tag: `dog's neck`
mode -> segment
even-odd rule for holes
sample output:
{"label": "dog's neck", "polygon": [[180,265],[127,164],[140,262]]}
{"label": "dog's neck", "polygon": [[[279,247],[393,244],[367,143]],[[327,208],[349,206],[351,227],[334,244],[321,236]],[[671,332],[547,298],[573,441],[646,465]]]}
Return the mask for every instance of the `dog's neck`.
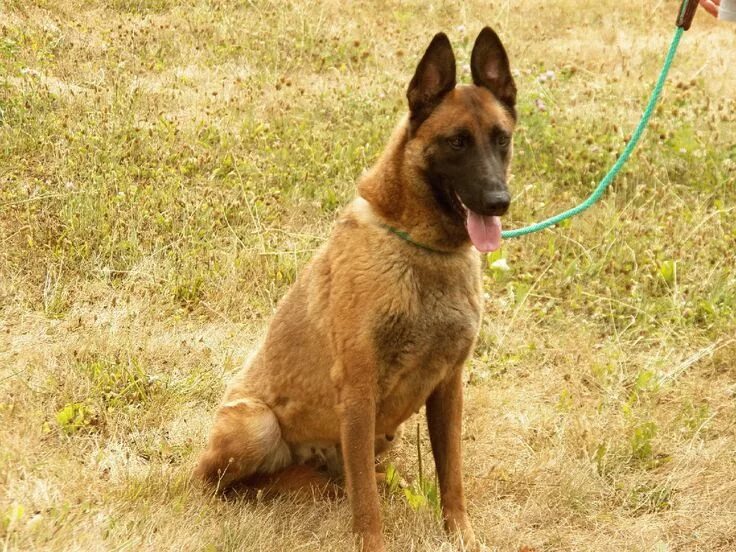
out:
{"label": "dog's neck", "polygon": [[408,118],[404,118],[394,130],[387,146],[374,166],[364,174],[358,183],[358,192],[371,206],[377,215],[384,219],[387,224],[409,234],[413,240],[432,248],[444,251],[452,251],[469,247],[470,240],[463,220],[454,215],[448,214],[438,203],[424,174],[423,152],[414,147],[409,138],[409,127]]}

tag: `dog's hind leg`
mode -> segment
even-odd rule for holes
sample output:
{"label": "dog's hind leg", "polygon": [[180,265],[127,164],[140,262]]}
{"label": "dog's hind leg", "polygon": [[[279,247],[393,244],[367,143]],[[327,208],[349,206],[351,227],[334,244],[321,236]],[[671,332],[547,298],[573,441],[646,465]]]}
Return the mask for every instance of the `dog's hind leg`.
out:
{"label": "dog's hind leg", "polygon": [[217,412],[207,447],[200,457],[194,475],[214,485],[225,487],[238,480],[246,478],[257,472],[264,473],[271,473],[283,468],[291,463],[291,453],[287,444],[282,440],[279,422],[272,410],[259,399],[242,398],[224,403]]}

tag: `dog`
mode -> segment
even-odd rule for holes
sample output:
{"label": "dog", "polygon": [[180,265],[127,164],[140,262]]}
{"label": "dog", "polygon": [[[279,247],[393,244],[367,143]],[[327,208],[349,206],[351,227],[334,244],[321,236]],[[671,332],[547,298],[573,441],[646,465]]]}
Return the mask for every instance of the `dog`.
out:
{"label": "dog", "polygon": [[397,126],[376,164],[359,179],[357,197],[342,211],[326,244],[318,251],[280,303],[262,345],[228,386],[194,475],[214,485],[227,486],[239,480],[253,481],[268,475],[286,475],[297,465],[297,479],[304,480],[304,466],[342,467],[354,528],[366,552],[385,550],[375,470],[375,456],[390,446],[404,421],[424,405],[439,484],[444,524],[469,550],[479,547],[466,511],[461,462],[462,367],[474,348],[482,311],[480,253],[498,249],[501,238],[501,218],[511,204],[507,181],[516,116],[516,87],[501,39],[487,26],[476,38],[471,56],[472,85],[456,85],[456,63],[451,45],[445,33],[436,34],[420,61],[407,90],[409,112]]}

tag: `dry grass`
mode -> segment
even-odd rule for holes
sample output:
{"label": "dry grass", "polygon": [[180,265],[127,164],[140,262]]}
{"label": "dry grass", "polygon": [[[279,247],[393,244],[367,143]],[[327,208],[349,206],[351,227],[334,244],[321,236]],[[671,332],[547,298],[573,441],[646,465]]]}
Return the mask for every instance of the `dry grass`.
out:
{"label": "dry grass", "polygon": [[[675,2],[605,1],[583,8],[571,1],[537,2],[264,2],[11,0],[0,7],[0,541],[6,550],[343,550],[350,547],[349,510],[345,501],[287,499],[263,502],[212,497],[187,481],[225,380],[243,362],[277,302],[328,230],[336,212],[352,196],[354,180],[377,154],[404,105],[403,92],[414,65],[434,31],[448,31],[463,69],[476,31],[487,22],[497,28],[508,45],[521,95],[511,226],[538,219],[580,200],[611,161],[637,119],[672,32]],[[661,107],[639,151],[602,204],[566,227],[505,244],[503,254],[511,270],[486,269],[487,312],[478,349],[469,364],[465,426],[467,494],[476,531],[490,550],[558,550],[727,551],[736,548],[736,174],[736,74],[733,70],[734,28],[700,16],[685,38]],[[390,550],[451,550],[431,506],[416,506],[399,489],[385,494],[384,515]],[[405,480],[417,480],[417,449],[412,430],[392,460]],[[422,441],[424,466],[431,465],[428,442]]]}

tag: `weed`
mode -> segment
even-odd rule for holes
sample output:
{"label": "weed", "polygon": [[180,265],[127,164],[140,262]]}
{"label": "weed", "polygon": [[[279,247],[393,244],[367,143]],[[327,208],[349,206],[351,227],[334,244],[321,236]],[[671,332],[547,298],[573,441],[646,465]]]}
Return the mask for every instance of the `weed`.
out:
{"label": "weed", "polygon": [[702,432],[707,422],[712,416],[708,403],[694,404],[692,400],[688,400],[682,409],[680,416],[681,421],[688,435],[693,436]]}
{"label": "weed", "polygon": [[668,510],[672,507],[673,495],[673,489],[667,485],[639,485],[631,491],[628,502],[628,507],[632,510],[635,515],[649,514]]}
{"label": "weed", "polygon": [[117,409],[125,407],[141,405],[150,399],[156,388],[156,381],[147,374],[140,362],[132,358],[122,362],[109,359],[97,359],[78,364],[78,369],[90,378],[93,384],[94,396],[100,398],[107,409]]}
{"label": "weed", "polygon": [[441,513],[440,499],[436,477],[432,480],[426,477],[422,455],[420,425],[417,423],[416,444],[417,477],[408,484],[404,482],[396,466],[392,462],[387,465],[385,477],[389,493],[396,493],[400,491],[410,508],[415,511],[427,508],[439,517]]}
{"label": "weed", "polygon": [[57,412],[55,416],[57,423],[64,433],[70,435],[91,427],[96,421],[96,415],[92,407],[84,403],[68,403]]}
{"label": "weed", "polygon": [[637,425],[633,429],[630,437],[631,453],[633,459],[641,462],[648,463],[654,460],[654,456],[653,441],[657,434],[657,426],[655,422],[651,421],[647,421]]}

